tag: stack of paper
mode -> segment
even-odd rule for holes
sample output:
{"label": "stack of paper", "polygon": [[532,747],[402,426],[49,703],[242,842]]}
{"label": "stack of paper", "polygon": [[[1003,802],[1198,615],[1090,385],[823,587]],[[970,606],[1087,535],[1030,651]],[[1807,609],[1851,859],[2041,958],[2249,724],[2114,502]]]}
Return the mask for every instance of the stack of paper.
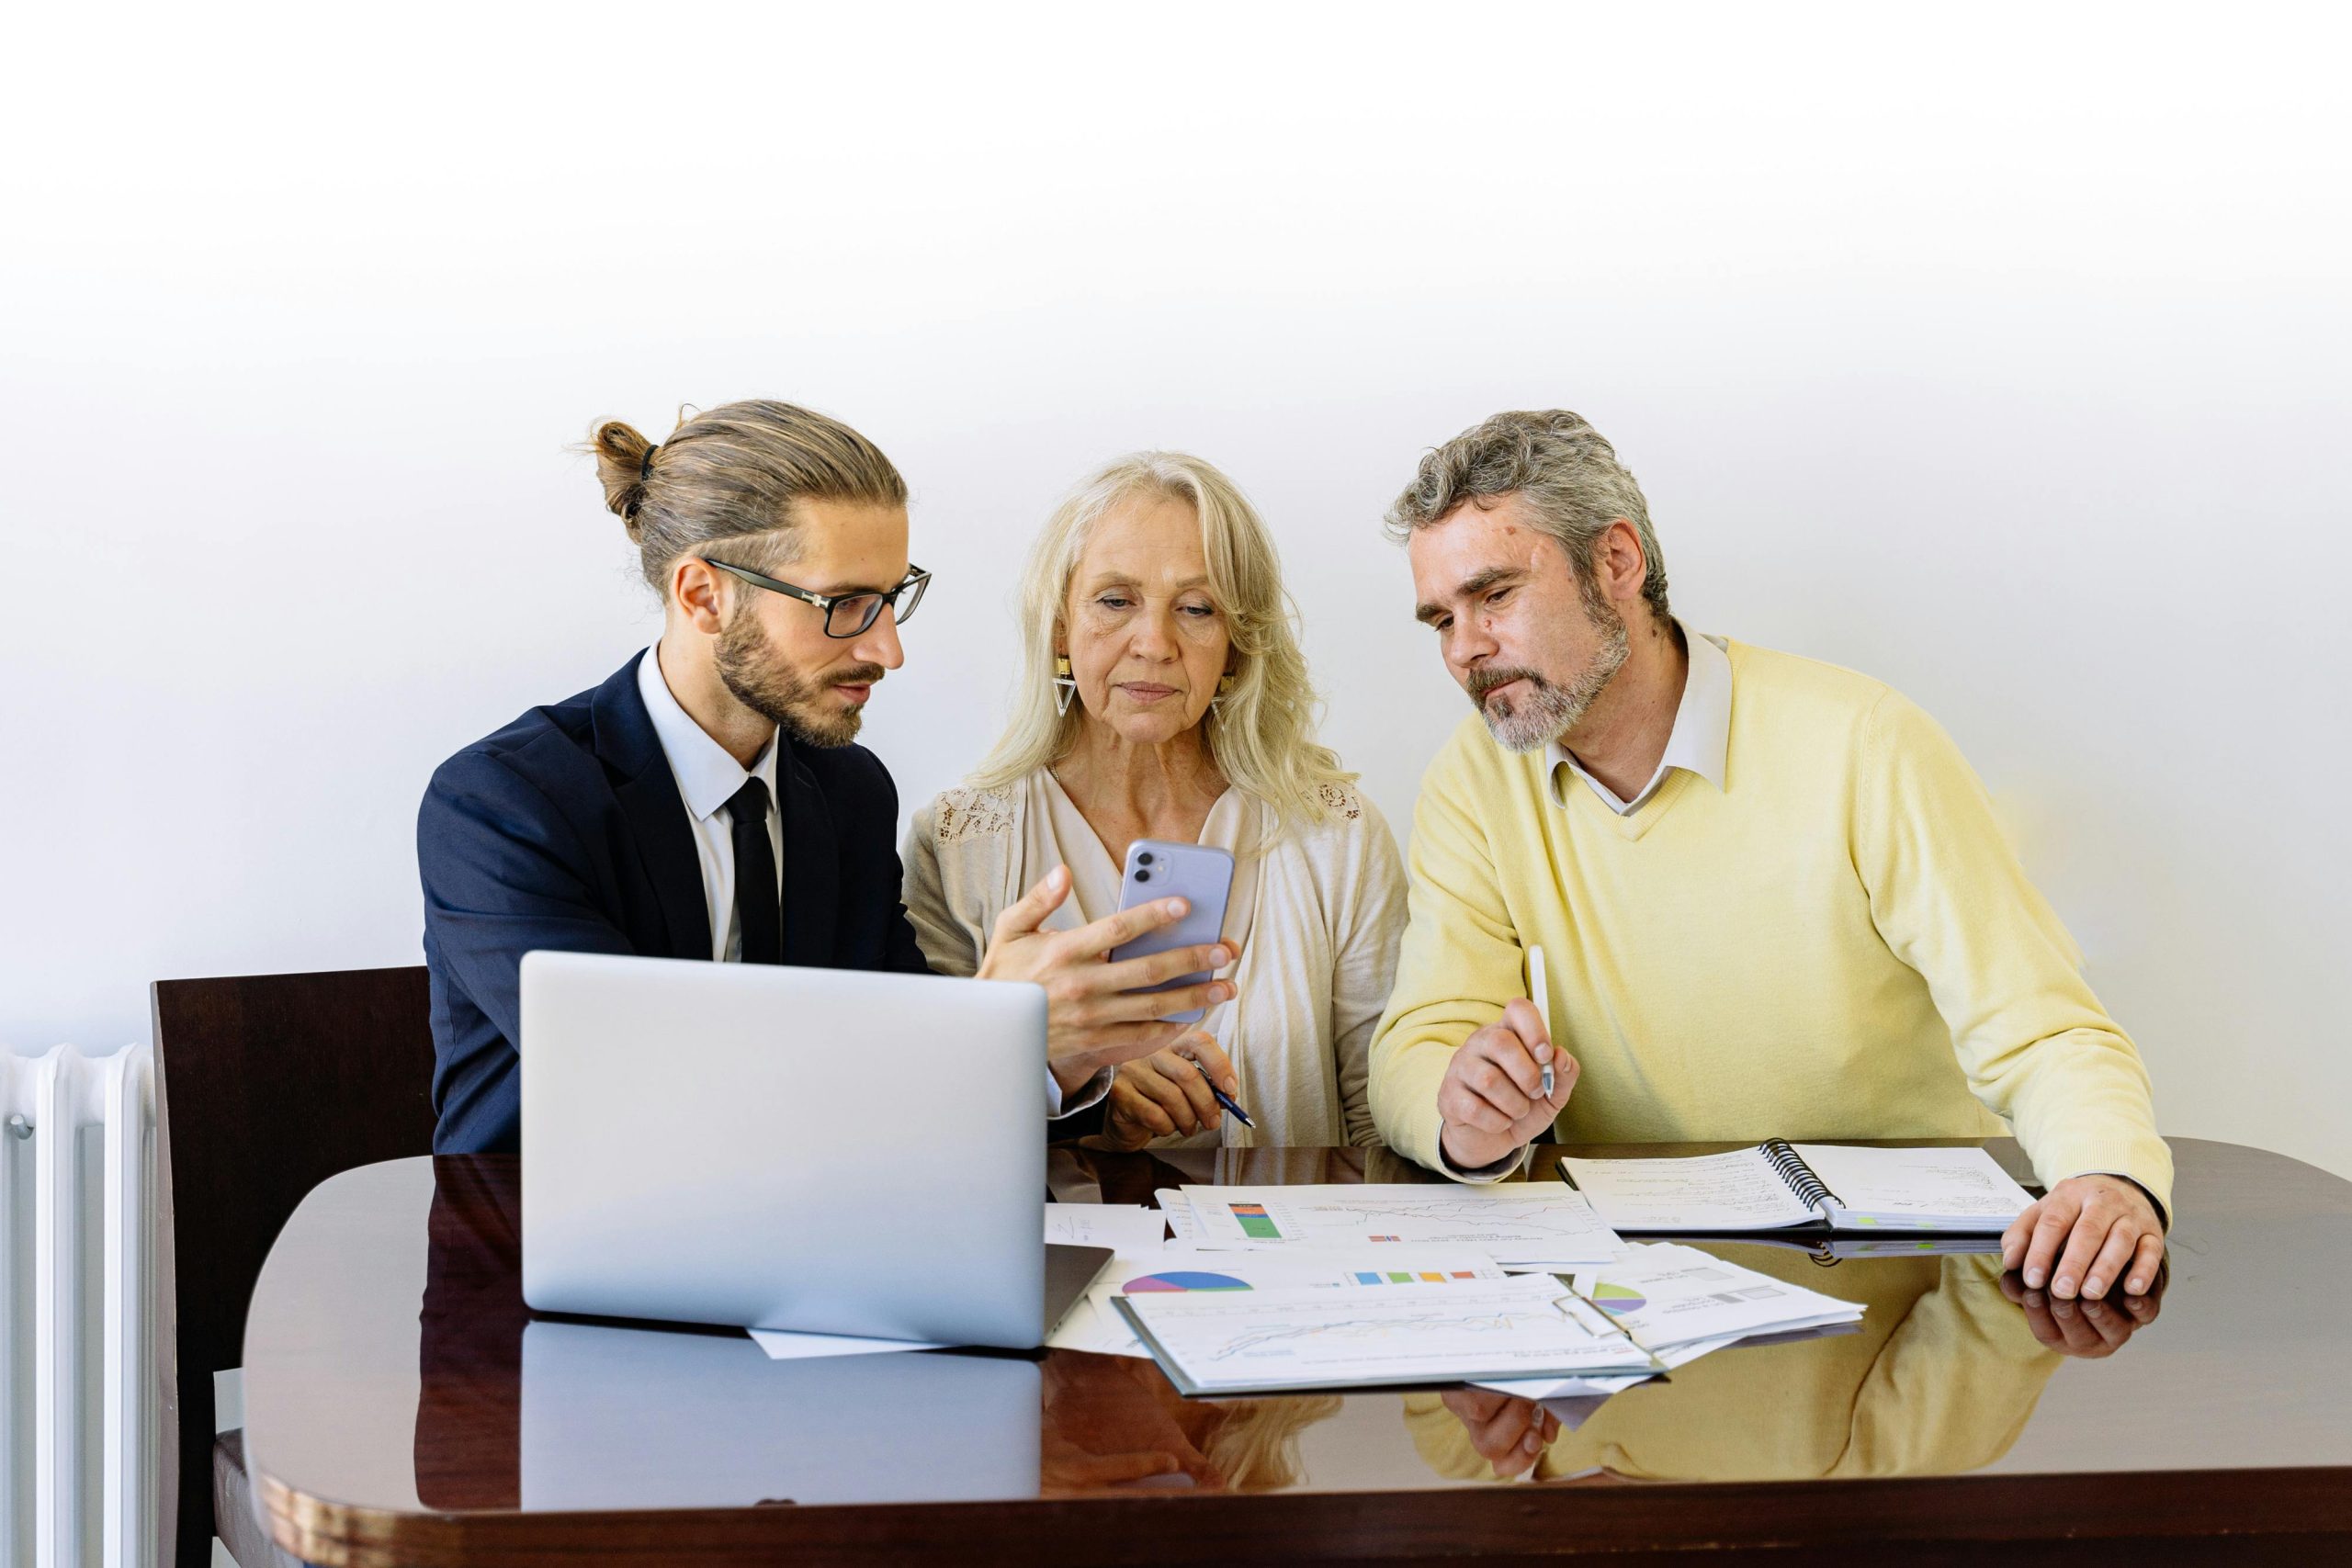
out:
{"label": "stack of paper", "polygon": [[1675,1244],[1626,1247],[1574,1189],[1508,1184],[1497,1189],[1372,1184],[1253,1188],[1193,1186],[1158,1193],[1172,1243],[1125,1247],[1049,1340],[1057,1348],[1153,1358],[1186,1393],[1467,1382],[1537,1399],[1599,1399],[1747,1337],[1846,1329],[1860,1318],[1861,1308]]}
{"label": "stack of paper", "polygon": [[1612,1320],[1550,1275],[1533,1274],[1496,1280],[1399,1283],[1382,1289],[1343,1290],[1309,1286],[1217,1292],[1126,1293],[1115,1304],[1178,1388],[1186,1394],[1300,1390],[1655,1371],[1658,1363]]}
{"label": "stack of paper", "polygon": [[[1577,1271],[1571,1283],[1670,1370],[1748,1337],[1843,1327],[1860,1322],[1864,1308],[1765,1275],[1683,1245],[1663,1243],[1633,1246],[1624,1258],[1600,1269]],[[1578,1379],[1574,1387],[1545,1380],[1510,1380],[1483,1385],[1536,1399],[1612,1392]]]}
{"label": "stack of paper", "polygon": [[1623,1243],[1599,1218],[1583,1193],[1564,1186],[1510,1183],[1486,1189],[1427,1184],[1244,1187],[1186,1186],[1172,1204],[1161,1194],[1178,1241],[1210,1250],[1282,1251],[1344,1248],[1357,1255],[1396,1245],[1476,1249],[1510,1269],[1559,1269],[1608,1262],[1622,1255]]}
{"label": "stack of paper", "polygon": [[1047,1339],[1051,1348],[1149,1358],[1151,1354],[1114,1303],[1119,1296],[1193,1293],[1226,1296],[1241,1292],[1312,1287],[1340,1292],[1387,1289],[1405,1284],[1502,1280],[1509,1276],[1492,1259],[1475,1253],[1416,1247],[1390,1250],[1375,1257],[1303,1251],[1292,1254],[1217,1252],[1172,1247],[1116,1257]]}

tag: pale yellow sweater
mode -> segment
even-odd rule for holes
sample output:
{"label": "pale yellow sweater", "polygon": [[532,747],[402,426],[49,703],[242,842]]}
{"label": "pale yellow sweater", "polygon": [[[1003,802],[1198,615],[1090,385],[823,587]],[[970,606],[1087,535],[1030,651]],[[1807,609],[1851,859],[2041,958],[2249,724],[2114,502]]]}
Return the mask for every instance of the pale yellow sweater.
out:
{"label": "pale yellow sweater", "polygon": [[1411,839],[1409,915],[1396,986],[1371,1047],[1371,1111],[1388,1146],[1440,1169],[1437,1090],[1453,1049],[1524,990],[1524,945],[1544,947],[1555,1040],[1579,1058],[1583,1075],[1555,1130],[1567,1142],[1972,1136],[2014,1129],[2045,1184],[2088,1171],[2130,1176],[2170,1211],[2171,1158],[2154,1126],[2148,1079],[2136,1050],[2081,979],[2078,950],[2007,847],[1982,786],[1951,741],[1919,708],[1881,682],[1822,663],[1731,643],[1734,690],[1724,789],[1678,770],[1638,811],[1620,818],[1579,779],[1551,802],[1544,753],[1510,754],[1493,742],[1476,715],[1467,718],[1425,774]]}
{"label": "pale yellow sweater", "polygon": [[[1818,1339],[1735,1347],[1609,1400],[1578,1428],[1561,1430],[1533,1469],[1537,1480],[1574,1476],[1597,1469],[1638,1480],[1716,1482],[1944,1474],[1980,1469],[2009,1451],[2063,1358],[2037,1342],[2027,1316],[2002,1293],[1997,1257],[1878,1258],[1825,1270],[1802,1250],[1711,1242],[1704,1249],[1773,1278],[1861,1304],[1866,1313],[1855,1330]],[[1424,1460],[1442,1476],[1492,1480],[1493,1472],[1438,1394],[1408,1394],[1406,1423]]]}

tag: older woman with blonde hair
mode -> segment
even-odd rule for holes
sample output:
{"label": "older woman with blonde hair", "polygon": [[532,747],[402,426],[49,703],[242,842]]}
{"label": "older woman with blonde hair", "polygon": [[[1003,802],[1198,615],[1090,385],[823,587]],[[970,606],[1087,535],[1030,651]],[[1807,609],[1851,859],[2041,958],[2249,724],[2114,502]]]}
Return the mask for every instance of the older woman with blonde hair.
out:
{"label": "older woman with blonde hair", "polygon": [[[1029,558],[1021,606],[1025,665],[1008,730],[966,785],[944,792],[916,815],[905,853],[907,908],[929,963],[940,973],[975,973],[1000,913],[1057,867],[1067,867],[1073,892],[1046,925],[1073,927],[1115,910],[1126,850],[1138,838],[1216,845],[1236,860],[1221,940],[1232,961],[1216,973],[1236,993],[1210,1009],[1193,1035],[1120,1070],[1108,1100],[1102,1135],[1114,1145],[1360,1145],[1375,1142],[1367,1097],[1368,1044],[1390,987],[1406,905],[1400,861],[1386,824],[1314,733],[1315,702],[1269,529],[1238,489],[1213,465],[1183,454],[1148,452],[1115,460],[1080,484],[1052,513]],[[1210,1078],[1250,1111],[1254,1129],[1219,1112]]]}

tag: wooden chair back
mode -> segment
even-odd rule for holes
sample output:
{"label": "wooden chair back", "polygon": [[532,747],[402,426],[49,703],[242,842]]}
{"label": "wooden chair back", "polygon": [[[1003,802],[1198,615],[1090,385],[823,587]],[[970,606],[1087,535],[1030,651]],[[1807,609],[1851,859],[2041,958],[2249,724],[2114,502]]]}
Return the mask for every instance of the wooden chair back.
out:
{"label": "wooden chair back", "polygon": [[303,1197],[330,1176],[372,1162],[431,1154],[435,1120],[430,1096],[434,1060],[425,967],[413,966],[354,971],[157,981],[152,987],[157,1104],[157,1158],[165,1194],[158,1245],[171,1314],[156,1333],[168,1405],[164,1425],[166,1510],[177,1482],[175,1562],[209,1564],[212,1518],[213,1373],[240,1365],[246,1304],[269,1247]]}

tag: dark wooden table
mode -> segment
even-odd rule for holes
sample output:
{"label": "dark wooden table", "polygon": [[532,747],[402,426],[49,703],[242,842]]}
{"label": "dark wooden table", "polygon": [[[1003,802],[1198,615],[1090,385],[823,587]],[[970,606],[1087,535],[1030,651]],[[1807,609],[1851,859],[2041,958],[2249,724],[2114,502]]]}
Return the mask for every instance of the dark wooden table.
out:
{"label": "dark wooden table", "polygon": [[[245,1449],[266,1528],[285,1548],[320,1564],[787,1562],[1122,1563],[1373,1562],[1476,1553],[1497,1561],[1706,1551],[1708,1561],[1944,1563],[2063,1561],[2352,1562],[2352,1184],[2282,1156],[2226,1144],[2178,1140],[2177,1224],[2161,1292],[2132,1307],[2052,1304],[1980,1256],[1851,1258],[1826,1266],[1803,1250],[1733,1241],[1704,1244],[1732,1259],[1869,1305],[1860,1333],[1723,1351],[1584,1413],[1539,1454],[1483,1455],[1515,1414],[1464,1390],[1216,1402],[1180,1400],[1149,1362],[1091,1355],[894,1355],[771,1362],[742,1335],[535,1317],[519,1300],[519,1175],[512,1157],[413,1159],[356,1168],[317,1188],[278,1237],[254,1294],[244,1344]],[[1054,1188],[1065,1200],[1148,1202],[1158,1185],[1423,1179],[1384,1150],[1256,1150],[1120,1156],[1055,1151]],[[2017,1170],[2014,1145],[1987,1145]]]}

